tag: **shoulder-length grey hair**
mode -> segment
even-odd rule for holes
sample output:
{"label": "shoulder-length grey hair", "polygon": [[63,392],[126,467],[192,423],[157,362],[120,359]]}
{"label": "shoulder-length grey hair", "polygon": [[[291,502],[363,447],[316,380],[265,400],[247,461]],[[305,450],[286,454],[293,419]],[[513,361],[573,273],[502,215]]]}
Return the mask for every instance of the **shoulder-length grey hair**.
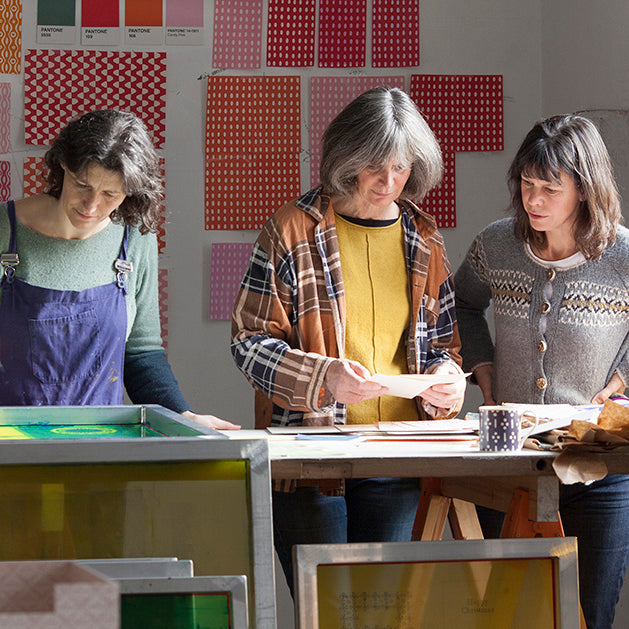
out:
{"label": "shoulder-length grey hair", "polygon": [[127,196],[111,216],[112,220],[129,225],[139,225],[141,233],[156,231],[159,218],[159,206],[163,196],[163,189],[158,157],[146,128],[142,121],[133,114],[115,110],[95,110],[72,120],[62,129],[44,158],[48,171],[45,177],[47,185],[46,192],[57,199],[61,194],[64,176],[63,164],[72,172],[81,176],[89,165],[95,164],[120,174],[123,180],[123,192]]}
{"label": "shoulder-length grey hair", "polygon": [[580,251],[589,259],[598,259],[615,240],[618,226],[622,221],[620,198],[607,148],[595,125],[587,118],[573,114],[550,117],[535,124],[522,143],[508,171],[508,183],[515,216],[515,234],[520,239],[542,247],[546,242],[546,235],[531,228],[528,217],[522,203],[521,180],[522,175],[544,180],[558,182],[563,171],[573,179],[577,188],[584,199],[580,205],[574,227],[574,237]]}
{"label": "shoulder-length grey hair", "polygon": [[411,173],[400,198],[420,201],[426,193],[440,182],[443,170],[441,150],[433,133],[410,97],[404,92],[396,88],[377,87],[360,95],[342,110],[329,125],[323,135],[320,169],[320,181],[333,195],[350,196],[355,192],[358,174],[365,169],[383,166],[395,160],[411,169]]}

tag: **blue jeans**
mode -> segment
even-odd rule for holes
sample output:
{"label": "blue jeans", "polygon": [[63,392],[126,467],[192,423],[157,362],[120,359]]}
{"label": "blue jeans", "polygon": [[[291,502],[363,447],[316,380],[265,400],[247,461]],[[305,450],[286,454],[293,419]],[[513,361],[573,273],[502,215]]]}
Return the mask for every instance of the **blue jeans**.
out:
{"label": "blue jeans", "polygon": [[290,590],[293,595],[293,584],[292,547],[298,544],[320,544],[366,542],[410,541],[420,494],[420,487],[418,479],[347,479],[345,496],[326,496],[319,493],[317,487],[300,487],[293,493],[273,491],[273,509],[274,543]]}
{"label": "blue jeans", "polygon": [[[587,486],[582,483],[560,486],[560,512],[565,535],[578,538],[579,589],[581,604],[588,629],[611,629],[617,604],[629,561],[629,475],[610,475]],[[479,518],[486,538],[499,536],[504,514],[493,510],[477,507]]]}
{"label": "blue jeans", "polygon": [[629,561],[629,475],[610,475],[588,486],[582,484],[562,485],[560,495],[560,511],[565,535],[578,537],[580,599],[588,629],[611,629],[618,600]]}

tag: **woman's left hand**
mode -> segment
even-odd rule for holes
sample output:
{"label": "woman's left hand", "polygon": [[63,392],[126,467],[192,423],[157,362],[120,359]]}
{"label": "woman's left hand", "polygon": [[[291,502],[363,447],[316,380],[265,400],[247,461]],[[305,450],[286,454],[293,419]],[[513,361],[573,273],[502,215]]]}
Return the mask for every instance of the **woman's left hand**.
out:
{"label": "woman's left hand", "polygon": [[597,393],[591,400],[593,404],[602,404],[613,394],[618,393],[622,394],[626,387],[619,375],[615,373],[610,380],[606,387]]}
{"label": "woman's left hand", "polygon": [[219,418],[212,415],[202,415],[195,413],[192,411],[184,411],[182,415],[204,426],[218,430],[240,430],[241,426]]}
{"label": "woman's left hand", "polygon": [[[436,384],[423,391],[420,395],[426,402],[437,409],[436,417],[441,417],[449,414],[450,410],[463,401],[466,387],[466,378],[461,378],[450,384]],[[446,362],[441,364],[431,373],[438,374],[461,374],[464,372],[453,362]]]}

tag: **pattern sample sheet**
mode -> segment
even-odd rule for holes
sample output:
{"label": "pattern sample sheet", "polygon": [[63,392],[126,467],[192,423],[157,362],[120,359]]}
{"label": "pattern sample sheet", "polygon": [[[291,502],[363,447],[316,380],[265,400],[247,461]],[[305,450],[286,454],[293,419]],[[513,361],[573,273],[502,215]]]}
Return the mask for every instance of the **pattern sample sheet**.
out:
{"label": "pattern sample sheet", "polygon": [[340,111],[355,98],[364,92],[375,87],[382,86],[404,88],[404,76],[390,76],[388,77],[313,77],[311,81],[311,96],[310,161],[310,184],[312,188],[319,183],[319,168],[321,156],[321,138],[327,126]]}
{"label": "pattern sample sheet", "polygon": [[499,151],[504,149],[503,115],[503,84],[501,75],[412,75],[410,95],[421,110],[440,143],[444,157],[444,178],[441,185],[429,193],[422,203],[422,207],[435,216],[439,227],[456,227],[455,184],[455,151]]}
{"label": "pattern sample sheet", "polygon": [[366,60],[366,0],[350,0],[340,3],[335,0],[320,0],[319,19],[319,67],[364,67]]}
{"label": "pattern sample sheet", "polygon": [[19,74],[21,70],[22,26],[22,0],[3,0],[0,3],[0,73],[5,74]]}
{"label": "pattern sample sheet", "polygon": [[418,66],[420,61],[419,40],[419,2],[415,0],[373,0],[372,47],[372,67],[407,67]]}
{"label": "pattern sample sheet", "polygon": [[300,186],[299,157],[301,143],[300,124],[300,88],[299,77],[292,76],[276,77],[251,77],[217,76],[208,78],[207,92],[205,229],[210,230],[257,230],[282,205],[299,195]]}
{"label": "pattern sample sheet", "polygon": [[267,66],[276,66],[305,67],[314,66],[315,33],[316,19],[316,0],[299,0],[299,2],[287,2],[283,0],[269,0],[268,13],[267,44]]}
{"label": "pattern sample sheet", "polygon": [[253,243],[213,243],[211,250],[211,268],[209,310],[209,320],[230,320],[237,293],[253,249]]}
{"label": "pattern sample sheet", "polygon": [[58,132],[72,117],[95,109],[106,108],[116,108],[133,113],[144,121],[156,147],[162,149],[165,138],[166,68],[166,53],[80,50],[28,50],[25,57],[25,140],[27,144],[47,145],[52,143]]}
{"label": "pattern sample sheet", "polygon": [[162,345],[167,352],[168,346],[168,269],[158,269],[158,288],[159,310],[162,340]]}
{"label": "pattern sample sheet", "polygon": [[0,163],[0,202],[8,201],[11,197],[11,173],[10,162],[1,160]]}
{"label": "pattern sample sheet", "polygon": [[262,21],[263,13],[263,5],[262,0],[216,0],[214,14],[213,58],[212,63],[214,68],[254,69],[260,68],[261,62]]}
{"label": "pattern sample sheet", "polygon": [[43,193],[46,185],[43,174],[46,167],[43,157],[25,157],[23,165],[23,182],[24,196],[26,197],[38,194]]}
{"label": "pattern sample sheet", "polygon": [[0,153],[8,153],[10,150],[10,114],[11,92],[11,83],[0,83]]}

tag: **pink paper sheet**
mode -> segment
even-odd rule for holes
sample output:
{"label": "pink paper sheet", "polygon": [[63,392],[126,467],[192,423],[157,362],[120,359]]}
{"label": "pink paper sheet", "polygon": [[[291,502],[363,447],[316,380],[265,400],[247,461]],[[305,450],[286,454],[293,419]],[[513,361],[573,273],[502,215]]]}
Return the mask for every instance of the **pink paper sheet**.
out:
{"label": "pink paper sheet", "polygon": [[321,140],[323,133],[328,125],[339,112],[356,97],[371,88],[381,86],[404,88],[404,76],[356,77],[329,77],[312,77],[311,82],[311,99],[310,108],[311,114],[310,137],[310,184],[312,188],[319,183],[319,169],[321,154]]}
{"label": "pink paper sheet", "polygon": [[230,320],[236,296],[254,246],[250,243],[213,243],[211,250],[211,268],[209,310],[209,320]]}
{"label": "pink paper sheet", "polygon": [[251,69],[259,68],[261,64],[262,21],[263,13],[263,5],[262,0],[215,0],[214,19],[213,50],[212,66],[216,68]]}

